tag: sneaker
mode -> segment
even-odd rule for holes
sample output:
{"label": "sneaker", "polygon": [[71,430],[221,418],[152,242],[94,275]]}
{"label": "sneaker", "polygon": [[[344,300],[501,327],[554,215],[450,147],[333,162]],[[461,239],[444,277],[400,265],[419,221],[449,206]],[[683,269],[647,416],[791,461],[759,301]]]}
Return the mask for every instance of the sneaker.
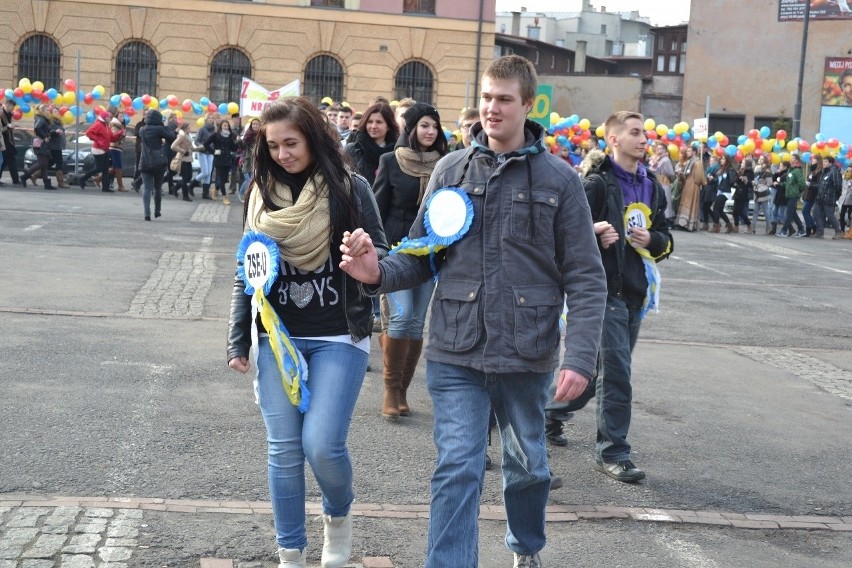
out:
{"label": "sneaker", "polygon": [[513,568],[542,568],[542,563],[540,557],[537,553],[532,555],[520,555],[514,552],[514,561]]}
{"label": "sneaker", "polygon": [[635,483],[645,478],[645,472],[637,467],[629,460],[623,460],[615,463],[609,463],[597,461],[596,469],[616,480],[627,483]]}
{"label": "sneaker", "polygon": [[306,556],[304,550],[279,548],[278,552],[280,563],[278,568],[306,568]]}
{"label": "sneaker", "polygon": [[550,490],[551,491],[559,489],[565,485],[561,477],[553,475],[552,470],[550,473],[551,477]]}
{"label": "sneaker", "polygon": [[782,230],[777,233],[776,234],[777,237],[786,238],[790,236],[786,231]]}
{"label": "sneaker", "polygon": [[798,232],[793,235],[796,238],[801,238],[806,236],[806,235],[805,231],[799,230]]}
{"label": "sneaker", "polygon": [[564,433],[564,426],[561,420],[547,419],[545,425],[545,432],[547,440],[554,445],[563,447],[568,445],[568,440]]}
{"label": "sneaker", "polygon": [[342,517],[332,517],[328,515],[323,515],[324,529],[324,544],[321,559],[321,564],[323,568],[342,568],[348,563],[351,555],[352,543],[352,514],[350,510],[348,514]]}

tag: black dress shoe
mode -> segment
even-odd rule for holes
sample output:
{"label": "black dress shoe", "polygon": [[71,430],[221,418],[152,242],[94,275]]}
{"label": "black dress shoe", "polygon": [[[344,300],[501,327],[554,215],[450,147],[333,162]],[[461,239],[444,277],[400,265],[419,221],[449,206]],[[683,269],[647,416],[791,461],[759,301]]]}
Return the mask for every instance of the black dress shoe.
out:
{"label": "black dress shoe", "polygon": [[108,188],[106,189],[102,189],[102,192],[112,193],[116,192],[113,190]]}
{"label": "black dress shoe", "polygon": [[151,217],[148,215],[147,215],[144,217],[145,221],[151,221]]}
{"label": "black dress shoe", "polygon": [[161,217],[161,213],[160,212],[156,212],[154,216],[156,217],[154,218],[158,218]]}
{"label": "black dress shoe", "polygon": [[546,419],[545,426],[545,432],[547,440],[552,444],[558,446],[568,446],[568,440],[564,433],[564,428],[563,424],[560,420]]}

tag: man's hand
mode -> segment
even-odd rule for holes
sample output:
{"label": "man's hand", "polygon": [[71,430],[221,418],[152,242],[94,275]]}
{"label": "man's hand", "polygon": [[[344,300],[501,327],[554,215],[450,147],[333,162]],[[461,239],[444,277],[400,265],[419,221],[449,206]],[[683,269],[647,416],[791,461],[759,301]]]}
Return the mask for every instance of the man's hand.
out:
{"label": "man's hand", "polygon": [[345,231],[340,249],[343,254],[340,268],[352,277],[367,284],[374,285],[379,284],[381,280],[381,274],[378,264],[377,252],[370,237],[361,227],[351,232]]}
{"label": "man's hand", "polygon": [[604,221],[594,223],[594,233],[597,235],[603,249],[606,249],[614,243],[617,242],[619,237],[617,232],[611,224],[605,221]]}
{"label": "man's hand", "polygon": [[556,401],[569,401],[578,398],[588,386],[589,380],[582,375],[574,371],[567,369],[560,370],[560,373],[557,382],[556,392],[554,397]]}
{"label": "man's hand", "polygon": [[630,230],[630,235],[632,242],[639,246],[643,248],[647,248],[651,241],[651,237],[650,233],[647,229],[640,227],[635,227]]}
{"label": "man's hand", "polygon": [[250,361],[245,357],[235,357],[229,360],[228,365],[230,368],[235,370],[243,374],[249,371],[251,367]]}

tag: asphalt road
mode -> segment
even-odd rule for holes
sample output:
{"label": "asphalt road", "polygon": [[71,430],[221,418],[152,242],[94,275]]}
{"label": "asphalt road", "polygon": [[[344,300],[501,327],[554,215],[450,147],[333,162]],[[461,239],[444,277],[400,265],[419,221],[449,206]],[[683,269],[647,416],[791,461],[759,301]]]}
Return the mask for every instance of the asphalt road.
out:
{"label": "asphalt road", "polygon": [[[241,207],[202,202],[188,203],[165,196],[162,219],[144,223],[139,196],[74,190],[54,192],[5,187],[0,194],[0,494],[89,495],[205,499],[267,500],[264,432],[249,378],[227,370],[225,356],[227,320]],[[578,414],[568,428],[569,446],[552,450],[552,470],[565,479],[565,487],[552,493],[551,504],[634,506],[769,514],[852,516],[849,464],[852,430],[852,241],[677,233],[674,255],[659,266],[663,277],[661,311],[646,318],[634,358],[634,415],[631,436],[636,463],[648,472],[648,480],[636,486],[617,484],[593,470],[594,418],[591,408]],[[764,531],[606,521],[553,525],[543,557],[547,566],[852,566],[852,537],[845,533],[786,530]],[[371,364],[356,410],[350,440],[359,502],[421,505],[429,503],[429,478],[434,458],[431,404],[419,368],[411,397],[413,416],[394,425],[380,419],[381,357],[375,344]],[[146,553],[138,566],[191,565],[193,557],[223,555],[248,562],[268,561],[273,542],[269,516],[204,518],[150,514]],[[366,519],[355,524],[358,553],[390,556],[401,567],[421,566],[426,522]],[[502,523],[482,522],[482,566],[506,566]],[[500,474],[488,472],[482,503],[502,504]],[[319,500],[317,485],[310,478],[308,500]],[[319,547],[321,528],[312,527],[312,547]]]}

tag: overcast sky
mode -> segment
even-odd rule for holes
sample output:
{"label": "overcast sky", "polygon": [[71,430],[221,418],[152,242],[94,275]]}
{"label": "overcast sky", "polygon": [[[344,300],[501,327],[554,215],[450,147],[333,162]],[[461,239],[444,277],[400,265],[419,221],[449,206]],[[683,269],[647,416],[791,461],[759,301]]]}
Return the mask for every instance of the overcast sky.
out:
{"label": "overcast sky", "polygon": [[[599,10],[601,6],[605,6],[608,12],[621,12],[638,10],[641,16],[650,18],[652,25],[673,25],[685,22],[689,19],[690,0],[592,0],[592,6]],[[496,0],[496,8],[498,12],[505,11],[519,11],[521,7],[526,7],[527,11],[542,12],[564,12],[579,11],[583,0]]]}

